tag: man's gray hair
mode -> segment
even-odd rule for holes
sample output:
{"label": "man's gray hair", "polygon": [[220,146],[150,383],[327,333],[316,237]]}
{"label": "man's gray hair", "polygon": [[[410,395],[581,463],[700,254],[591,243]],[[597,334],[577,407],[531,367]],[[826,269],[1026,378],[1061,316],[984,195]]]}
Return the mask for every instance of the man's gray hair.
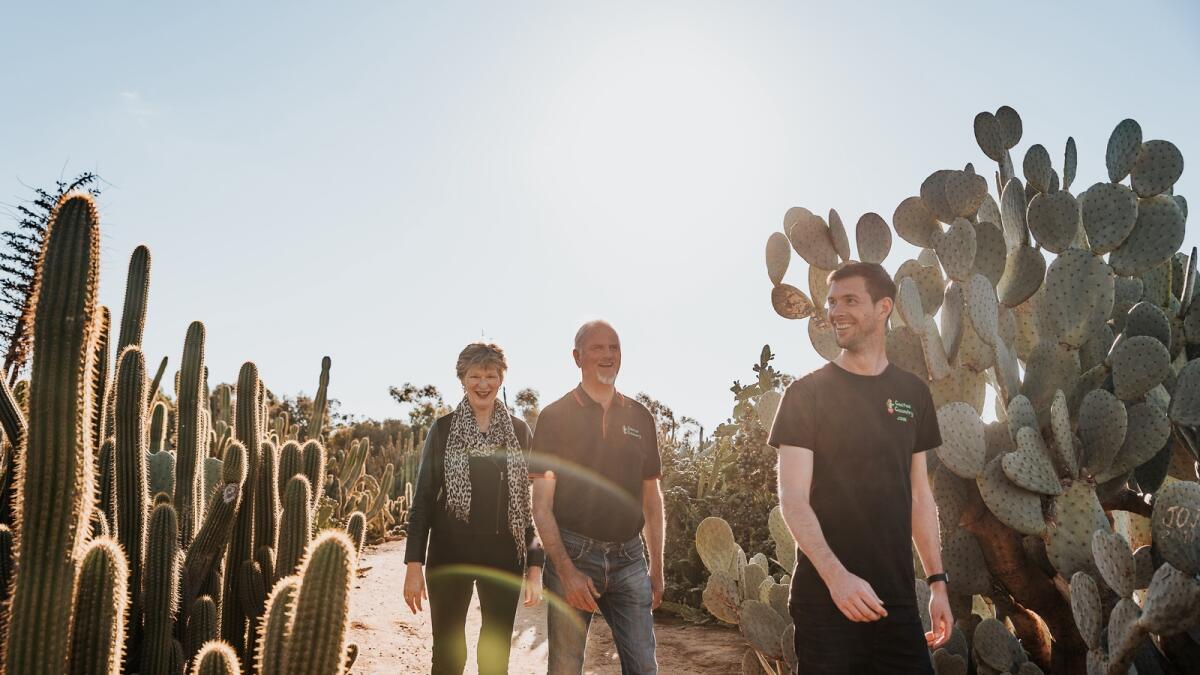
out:
{"label": "man's gray hair", "polygon": [[585,322],[578,330],[575,336],[574,343],[574,347],[576,351],[582,351],[583,344],[592,330],[601,327],[606,327],[616,332],[610,323],[601,319],[596,319]]}

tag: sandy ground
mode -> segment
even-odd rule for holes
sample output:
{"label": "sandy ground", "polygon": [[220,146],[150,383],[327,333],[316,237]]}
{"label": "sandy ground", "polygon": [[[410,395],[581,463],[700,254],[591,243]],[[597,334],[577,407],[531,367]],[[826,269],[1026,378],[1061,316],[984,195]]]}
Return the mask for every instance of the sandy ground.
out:
{"label": "sandy ground", "polygon": [[[395,541],[367,549],[352,589],[350,640],[358,645],[359,653],[352,673],[429,673],[432,639],[427,610],[414,616],[402,599],[404,541]],[[735,629],[707,626],[698,626],[672,621],[660,621],[656,626],[660,672],[666,675],[681,673],[737,674],[741,672],[740,664],[746,642]],[[546,660],[545,625],[545,602],[534,608],[518,607],[509,672],[513,675],[545,674]],[[585,673],[599,675],[620,674],[620,667],[610,632],[602,617],[596,615],[589,638]],[[480,625],[477,600],[474,600],[467,624],[469,653],[467,671],[474,674],[474,647]]]}

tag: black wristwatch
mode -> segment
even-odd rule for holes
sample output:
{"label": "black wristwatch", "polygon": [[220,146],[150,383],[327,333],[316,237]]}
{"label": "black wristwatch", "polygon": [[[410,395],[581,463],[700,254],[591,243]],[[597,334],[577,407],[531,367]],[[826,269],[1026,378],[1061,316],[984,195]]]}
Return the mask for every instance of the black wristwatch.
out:
{"label": "black wristwatch", "polygon": [[926,580],[927,584],[931,585],[936,582],[940,581],[948,583],[949,578],[947,573],[943,572],[928,576]]}

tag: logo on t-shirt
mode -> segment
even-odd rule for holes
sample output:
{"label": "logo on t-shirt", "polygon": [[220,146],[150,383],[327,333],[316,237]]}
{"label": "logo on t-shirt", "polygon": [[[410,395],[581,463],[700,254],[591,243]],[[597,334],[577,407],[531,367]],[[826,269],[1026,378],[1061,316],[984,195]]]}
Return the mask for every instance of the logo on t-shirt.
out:
{"label": "logo on t-shirt", "polygon": [[640,431],[634,427],[623,425],[623,434],[630,436],[640,439],[641,438]]}
{"label": "logo on t-shirt", "polygon": [[886,404],[886,408],[888,415],[901,422],[906,422],[910,420],[915,416],[911,405],[905,402],[888,398]]}

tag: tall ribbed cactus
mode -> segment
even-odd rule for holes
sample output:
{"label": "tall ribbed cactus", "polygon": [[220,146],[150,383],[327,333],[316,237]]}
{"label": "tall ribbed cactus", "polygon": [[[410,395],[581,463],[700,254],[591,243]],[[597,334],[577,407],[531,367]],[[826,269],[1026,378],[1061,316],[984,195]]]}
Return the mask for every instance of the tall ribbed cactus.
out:
{"label": "tall ribbed cactus", "polygon": [[104,428],[107,397],[112,394],[109,390],[111,386],[109,373],[111,320],[109,307],[101,305],[96,315],[98,323],[93,352],[93,377],[91,383],[91,394],[95,403],[91,420],[93,445],[93,452],[98,453],[100,443],[112,432]]}
{"label": "tall ribbed cactus", "polygon": [[[131,255],[127,274],[125,294],[120,327],[115,353],[120,354],[127,346],[134,345],[141,346],[144,328],[149,289],[150,267],[150,252],[146,246],[137,246]],[[106,403],[106,429],[112,429],[114,425],[115,405],[115,398],[110,396]]]}
{"label": "tall ribbed cactus", "polygon": [[86,368],[95,320],[99,251],[98,218],[91,197],[74,193],[60,202],[48,228],[38,270],[33,331],[33,361],[31,369],[27,450],[21,469],[19,498],[21,522],[18,573],[14,586],[5,652],[7,673],[56,674],[66,671],[75,573],[75,557],[83,543],[94,497],[90,429],[93,411],[88,405]]}
{"label": "tall ribbed cactus", "polygon": [[311,439],[304,443],[302,448],[303,472],[309,481],[312,516],[315,523],[316,514],[323,488],[326,468],[327,456],[325,447],[319,440]]}
{"label": "tall ribbed cactus", "polygon": [[276,577],[285,577],[294,573],[300,564],[302,555],[308,544],[311,533],[311,490],[307,478],[302,475],[295,475],[289,480],[285,494],[282,518],[279,535],[279,546],[276,564]]}
{"label": "tall ribbed cactus", "polygon": [[75,624],[72,636],[70,672],[74,675],[105,675],[121,672],[126,623],[127,589],[127,569],[125,556],[118,544],[111,539],[101,538],[92,541],[85,549],[79,571],[74,608]]}
{"label": "tall ribbed cactus", "polygon": [[164,449],[166,440],[167,410],[166,405],[160,401],[154,404],[151,409],[149,443],[149,449],[151,453],[157,453]]}
{"label": "tall ribbed cactus", "polygon": [[191,605],[188,615],[185,634],[186,638],[185,653],[186,659],[190,660],[198,653],[204,643],[220,638],[217,623],[217,608],[212,596],[204,595],[197,598]]}
{"label": "tall ribbed cactus", "polygon": [[187,607],[199,595],[206,584],[219,567],[219,559],[231,537],[242,498],[246,476],[247,453],[242,445],[235,441],[227,447],[222,466],[222,482],[210,499],[203,523],[188,549],[184,563],[183,591],[182,604]]}
{"label": "tall ribbed cactus", "polygon": [[278,545],[276,540],[280,508],[277,472],[278,462],[276,446],[271,441],[263,441],[260,446],[261,464],[259,468],[256,490],[255,539],[256,546],[267,546],[273,549]]}
{"label": "tall ribbed cactus", "polygon": [[348,604],[351,578],[355,557],[353,545],[345,534],[338,530],[326,530],[311,542],[305,557],[290,634],[287,640],[284,672],[336,674],[344,673],[346,649],[345,637],[348,626]]}
{"label": "tall ribbed cactus", "polygon": [[191,675],[240,675],[241,671],[237,655],[231,646],[220,640],[204,644],[196,658]]}
{"label": "tall ribbed cactus", "polygon": [[206,454],[206,439],[202,438],[201,404],[205,332],[204,324],[196,320],[189,325],[185,339],[179,383],[178,399],[175,485],[175,502],[179,507],[182,541],[184,546],[189,545],[200,523],[204,508],[202,485],[202,459]]}
{"label": "tall ribbed cactus", "polygon": [[19,461],[19,457],[24,451],[24,443],[27,430],[27,424],[12,392],[4,379],[0,377],[0,426],[8,440],[11,450],[6,454],[3,473],[0,477],[0,523],[16,528],[16,519],[14,514],[17,465]]}
{"label": "tall ribbed cactus", "polygon": [[181,650],[173,636],[174,623],[179,604],[180,570],[177,515],[171,504],[159,503],[151,514],[146,553],[144,591],[144,633],[140,673],[147,675],[174,675],[181,662]]}
{"label": "tall ribbed cactus", "polygon": [[248,655],[246,636],[246,617],[240,602],[235,600],[241,596],[239,570],[243,561],[252,560],[255,549],[255,502],[261,451],[261,426],[259,396],[260,382],[255,364],[248,362],[243,365],[239,374],[236,403],[235,428],[237,438],[247,450],[245,485],[226,559],[223,597],[228,601],[222,602],[222,637],[245,659]]}
{"label": "tall ribbed cactus", "polygon": [[310,420],[305,436],[305,440],[320,440],[322,432],[326,410],[331,360],[329,356],[325,356],[322,360],[318,387],[313,402],[313,414]]}
{"label": "tall ribbed cactus", "polygon": [[158,392],[169,361],[168,356],[163,356],[147,390],[147,405],[153,405]]}
{"label": "tall ribbed cactus", "polygon": [[284,662],[287,650],[287,642],[295,606],[295,601],[300,582],[300,576],[290,575],[282,578],[275,584],[267,601],[267,609],[259,639],[256,664],[258,675],[285,675]]}
{"label": "tall ribbed cactus", "polygon": [[[0,607],[7,606],[11,587],[15,574],[14,541],[13,531],[6,525],[0,522]],[[8,616],[6,612],[0,612],[0,636],[4,635]],[[1,377],[0,382],[4,381]]]}
{"label": "tall ribbed cactus", "polygon": [[146,383],[144,358],[140,348],[131,345],[121,354],[117,368],[115,388],[115,450],[112,454],[115,478],[115,497],[112,501],[110,518],[115,525],[116,538],[128,556],[130,599],[129,621],[131,638],[136,641],[141,633],[143,559],[145,554],[146,522],[150,511],[146,457],[145,397],[144,392]]}

